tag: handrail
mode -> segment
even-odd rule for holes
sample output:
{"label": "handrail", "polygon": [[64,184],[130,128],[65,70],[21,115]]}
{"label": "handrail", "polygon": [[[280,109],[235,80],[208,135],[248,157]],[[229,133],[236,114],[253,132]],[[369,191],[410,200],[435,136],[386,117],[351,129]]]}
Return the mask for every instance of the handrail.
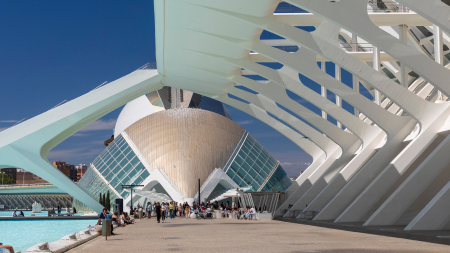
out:
{"label": "handrail", "polygon": [[106,81],[104,82],[92,90],[90,91],[93,91],[99,88],[100,88],[106,84],[110,82],[111,81]]}
{"label": "handrail", "polygon": [[[393,12],[407,13],[411,10],[407,7],[394,1],[387,1],[379,2],[375,0],[369,0],[368,3],[368,12],[384,12],[388,13]],[[374,8],[369,8],[369,7],[373,7]]]}
{"label": "handrail", "polygon": [[142,70],[153,69],[157,69],[157,63],[155,62],[149,62],[137,69],[138,70]]}
{"label": "handrail", "polygon": [[[407,13],[411,10],[407,7],[394,1],[388,1],[378,2],[375,0],[368,0],[368,2],[367,11],[375,13],[376,12],[383,12],[387,13],[394,12]],[[274,12],[277,13],[308,13],[308,12],[298,7],[285,2],[281,2],[277,7]]]}
{"label": "handrail", "polygon": [[61,105],[70,101],[72,100],[68,100],[66,99],[56,105],[49,110],[51,110]]}
{"label": "handrail", "polygon": [[373,45],[369,43],[358,43],[347,42],[343,43],[340,43],[341,48],[346,49],[353,49],[353,46],[356,45],[357,47],[357,52],[372,52],[373,50]]}
{"label": "handrail", "polygon": [[32,184],[8,184],[0,185],[0,188],[19,188],[24,187],[41,186],[54,186],[53,184],[49,183],[36,183]]}
{"label": "handrail", "polygon": [[13,125],[2,130],[0,130],[0,132],[4,131],[17,125],[29,119],[30,118],[25,118],[21,119],[21,120],[17,122]]}

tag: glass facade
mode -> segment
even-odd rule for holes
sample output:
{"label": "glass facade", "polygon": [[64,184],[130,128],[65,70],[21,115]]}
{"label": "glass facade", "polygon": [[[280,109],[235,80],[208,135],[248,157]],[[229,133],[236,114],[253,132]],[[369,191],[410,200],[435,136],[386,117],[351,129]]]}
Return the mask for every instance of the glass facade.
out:
{"label": "glass facade", "polygon": [[266,191],[273,191],[271,190],[280,191],[285,191],[292,183],[292,181],[281,166],[282,165],[278,165],[277,168],[266,184],[261,191],[263,192]]}
{"label": "glass facade", "polygon": [[[148,171],[128,144],[121,134],[96,158],[92,164],[106,180],[108,184],[103,180],[91,166],[78,183],[78,186],[88,193],[93,198],[99,200],[99,193],[106,194],[109,189],[111,203],[118,198],[127,198],[130,193],[122,189],[122,185],[141,184],[150,174]],[[80,201],[75,199],[73,204],[80,210],[88,210],[90,209]],[[118,192],[121,196],[117,196],[112,189]]]}
{"label": "glass facade", "polygon": [[[225,169],[226,174],[236,182],[241,187],[250,187],[249,191],[258,191],[262,186],[262,191],[272,191],[273,188],[265,185],[266,180],[268,179],[274,169],[276,168],[276,170],[267,182],[272,182],[271,185],[276,185],[278,190],[283,191],[287,189],[292,183],[290,179],[286,174],[281,166],[276,167],[278,162],[275,158],[270,155],[270,153],[265,150],[261,144],[256,141],[249,133],[242,146],[229,167]],[[275,174],[277,174],[277,178],[273,178]],[[280,170],[278,174],[276,172]]]}
{"label": "glass facade", "polygon": [[[115,199],[119,198],[104,181],[94,170],[91,166],[87,171],[80,180],[77,185],[93,198],[99,200],[99,193],[106,194],[109,190],[110,196],[110,202],[113,203]],[[75,198],[73,204],[78,210],[83,211],[90,211],[91,209],[85,205],[80,201]]]}
{"label": "glass facade", "polygon": [[122,189],[122,185],[141,184],[150,174],[123,137],[121,134],[94,160],[93,164],[102,176],[109,182],[109,186],[117,191],[124,198],[128,197],[129,193]]}

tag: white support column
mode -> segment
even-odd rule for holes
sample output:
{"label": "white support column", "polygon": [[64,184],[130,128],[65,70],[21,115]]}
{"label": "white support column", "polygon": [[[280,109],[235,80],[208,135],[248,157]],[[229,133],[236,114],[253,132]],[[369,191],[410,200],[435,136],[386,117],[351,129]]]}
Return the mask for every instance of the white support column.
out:
{"label": "white support column", "polygon": [[352,51],[354,52],[358,52],[357,36],[356,34],[352,34]]}
{"label": "white support column", "polygon": [[[374,45],[373,50],[373,67],[376,71],[380,71],[380,50],[376,47]],[[377,105],[380,105],[381,101],[380,100],[380,93],[377,89],[376,91],[375,89],[374,100]]]}
{"label": "white support column", "polygon": [[[359,85],[360,79],[356,76],[354,74],[352,79],[353,81],[353,88],[358,94],[359,92]],[[355,106],[354,111],[354,115],[359,118],[359,111]]]}
{"label": "white support column", "polygon": [[[335,64],[335,78],[339,81],[341,81],[341,69],[339,65]],[[342,100],[337,94],[336,96],[336,105],[340,107],[342,107]],[[337,126],[340,128],[342,128],[341,122],[337,121]]]}
{"label": "white support column", "polygon": [[[437,25],[433,25],[434,41],[434,51],[435,61],[441,65],[443,65],[443,34],[442,29],[440,29]],[[441,91],[438,91],[438,99],[442,99],[442,95]]]}
{"label": "white support column", "polygon": [[[401,63],[400,62],[401,68],[401,79],[400,81],[401,85],[407,88],[408,88],[408,69],[405,64]],[[399,40],[407,44],[407,25],[400,25],[399,28]]]}
{"label": "white support column", "polygon": [[[358,43],[357,36],[356,34],[352,34],[352,51],[354,52],[358,52]],[[352,81],[353,85],[353,89],[357,92],[359,93],[359,78],[354,75],[353,76]],[[354,109],[354,115],[359,118],[359,110],[355,108]]]}
{"label": "white support column", "polygon": [[[321,86],[321,95],[325,98],[327,98],[327,91],[325,87],[323,86]],[[321,63],[321,68],[323,72],[326,72],[326,62],[324,61],[322,62]],[[327,113],[324,111],[322,111],[322,117],[325,119],[327,119]]]}

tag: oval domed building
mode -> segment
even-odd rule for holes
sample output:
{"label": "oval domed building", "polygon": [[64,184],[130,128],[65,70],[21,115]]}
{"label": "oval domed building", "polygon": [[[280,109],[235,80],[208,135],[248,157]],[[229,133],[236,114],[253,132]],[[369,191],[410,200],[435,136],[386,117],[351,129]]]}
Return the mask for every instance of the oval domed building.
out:
{"label": "oval domed building", "polygon": [[[219,196],[230,189],[240,188],[246,191],[258,192],[265,191],[284,191],[293,183],[278,162],[244,129],[232,120],[225,106],[218,101],[189,92],[169,87],[160,90],[138,98],[128,103],[123,109],[116,123],[114,139],[100,155],[96,158],[78,185],[95,198],[101,193],[110,192],[110,201],[119,198],[124,199],[124,203],[129,206],[131,202],[130,190],[122,188],[122,185],[143,185],[133,191],[133,202],[143,204],[149,201],[166,201],[174,200],[180,203],[187,201],[191,203],[198,195],[200,185],[200,195],[202,200],[206,201]],[[73,205],[83,206],[77,199]]]}

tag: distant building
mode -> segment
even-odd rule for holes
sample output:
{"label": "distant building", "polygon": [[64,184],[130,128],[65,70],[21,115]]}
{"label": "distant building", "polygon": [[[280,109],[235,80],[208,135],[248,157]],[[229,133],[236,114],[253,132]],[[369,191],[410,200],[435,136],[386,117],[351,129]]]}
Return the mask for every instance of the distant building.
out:
{"label": "distant building", "polygon": [[77,181],[79,181],[86,172],[88,168],[87,166],[83,164],[84,165],[79,164],[81,165],[75,166],[75,167],[77,171]]}
{"label": "distant building", "polygon": [[76,182],[77,180],[77,170],[75,167],[75,165],[66,164],[66,162],[63,162],[59,161],[57,162],[53,162],[53,165],[66,175],[69,178],[73,181]]}

